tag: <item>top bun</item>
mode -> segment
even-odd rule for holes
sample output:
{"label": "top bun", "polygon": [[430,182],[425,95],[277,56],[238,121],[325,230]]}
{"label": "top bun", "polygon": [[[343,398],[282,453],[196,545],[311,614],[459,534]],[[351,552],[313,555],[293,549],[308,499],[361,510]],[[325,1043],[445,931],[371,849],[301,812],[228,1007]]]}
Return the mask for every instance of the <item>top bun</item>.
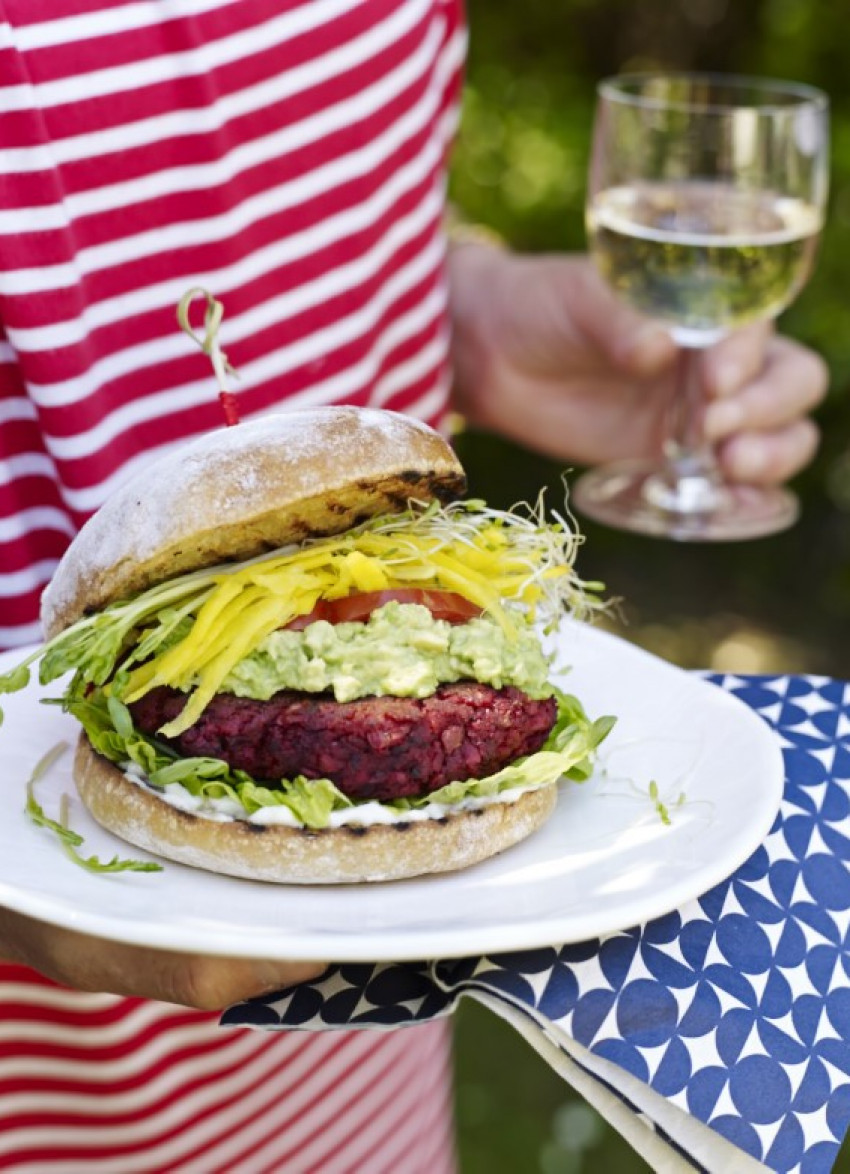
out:
{"label": "top bun", "polygon": [[239,561],[309,537],[336,534],[372,516],[402,511],[409,501],[449,501],[465,492],[464,471],[447,442],[427,425],[392,412],[348,406],[286,411],[218,430],[177,448],[150,464],[120,488],[83,527],[62,559],[42,598],[42,622],[49,639],[84,615],[182,573],[228,561]]}

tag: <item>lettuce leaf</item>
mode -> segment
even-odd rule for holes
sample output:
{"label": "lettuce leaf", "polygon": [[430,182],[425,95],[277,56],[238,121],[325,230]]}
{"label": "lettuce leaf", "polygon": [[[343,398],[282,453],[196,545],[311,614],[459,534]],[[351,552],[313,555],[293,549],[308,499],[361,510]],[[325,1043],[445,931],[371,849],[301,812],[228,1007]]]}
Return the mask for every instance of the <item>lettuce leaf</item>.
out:
{"label": "lettuce leaf", "polygon": [[[200,799],[227,799],[239,804],[248,816],[263,807],[286,806],[303,826],[316,829],[327,827],[331,812],[356,805],[329,780],[298,777],[273,783],[261,782],[213,757],[181,757],[170,747],[135,730],[128,710],[112,695],[95,688],[87,692],[71,687],[63,706],[81,722],[96,752],[118,765],[134,764],[155,790],[178,784]],[[555,691],[559,716],[543,748],[487,777],[453,782],[423,798],[388,801],[384,805],[398,812],[423,807],[433,803],[450,806],[471,798],[491,797],[508,790],[536,788],[567,778],[579,782],[590,777],[597,747],[611,729],[615,719],[606,717],[591,722],[576,697]]]}

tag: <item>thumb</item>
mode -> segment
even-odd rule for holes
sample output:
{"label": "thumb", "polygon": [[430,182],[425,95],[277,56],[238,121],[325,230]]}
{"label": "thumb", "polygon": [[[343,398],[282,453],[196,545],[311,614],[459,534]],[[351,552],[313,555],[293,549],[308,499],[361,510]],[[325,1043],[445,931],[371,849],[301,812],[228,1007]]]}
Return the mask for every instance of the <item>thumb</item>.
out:
{"label": "thumb", "polygon": [[[156,992],[153,997],[171,1003],[178,1003],[204,1011],[215,1011],[246,999],[252,999],[317,978],[328,968],[324,963],[300,962],[265,962],[244,958],[216,958],[164,952],[157,959],[156,952],[151,952],[151,963],[156,965]],[[151,995],[143,982],[140,990],[130,992]]]}
{"label": "thumb", "polygon": [[609,360],[616,369],[634,377],[647,378],[658,375],[670,367],[675,359],[677,348],[667,328],[657,321],[640,314],[619,297],[588,260],[575,269],[570,310],[577,327],[594,347]]}
{"label": "thumb", "polygon": [[269,994],[319,977],[327,968],[327,964],[315,962],[291,962],[257,961],[247,959],[176,955],[167,956],[161,980],[167,983],[167,993],[157,996],[166,1001],[192,1006],[204,1010],[218,1010],[236,1002]]}

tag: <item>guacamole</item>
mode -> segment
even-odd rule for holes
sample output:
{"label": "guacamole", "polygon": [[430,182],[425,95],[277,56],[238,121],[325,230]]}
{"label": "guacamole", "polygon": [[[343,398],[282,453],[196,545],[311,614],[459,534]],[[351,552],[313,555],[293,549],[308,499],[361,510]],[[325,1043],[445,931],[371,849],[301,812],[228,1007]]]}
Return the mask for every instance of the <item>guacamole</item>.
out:
{"label": "guacamole", "polygon": [[516,636],[509,636],[495,620],[485,614],[459,626],[435,619],[425,606],[391,602],[374,611],[367,621],[333,624],[320,620],[299,631],[278,630],[263,640],[251,654],[238,663],[223,681],[220,691],[264,701],[282,689],[316,692],[332,691],[337,701],[344,702],[367,696],[389,695],[421,698],[431,695],[440,684],[471,679],[498,689],[511,684],[534,698],[549,697],[553,691],[548,682],[549,667],[534,630],[518,617]]}

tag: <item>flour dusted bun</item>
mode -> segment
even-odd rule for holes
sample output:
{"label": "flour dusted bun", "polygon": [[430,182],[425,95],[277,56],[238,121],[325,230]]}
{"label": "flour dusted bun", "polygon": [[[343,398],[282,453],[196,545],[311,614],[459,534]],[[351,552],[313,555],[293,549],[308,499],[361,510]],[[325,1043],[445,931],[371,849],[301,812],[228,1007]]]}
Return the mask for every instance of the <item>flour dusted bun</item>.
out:
{"label": "flour dusted bun", "polygon": [[79,741],[73,772],[80,795],[97,822],[123,839],[162,857],[223,874],[278,883],[319,884],[393,880],[465,868],[492,856],[528,837],[545,822],[556,806],[557,788],[553,785],[524,793],[514,802],[498,802],[473,810],[448,814],[445,818],[366,826],[353,825],[315,830],[256,824],[241,820],[215,821],[176,808],[125,776],[120,769],[95,753],[84,734]]}
{"label": "flour dusted bun", "polygon": [[450,501],[466,488],[463,470],[446,441],[426,425],[395,413],[341,406],[287,411],[209,433],[152,462],[113,495],[82,529],[64,556],[42,599],[42,622],[49,639],[82,616],[179,574],[223,562],[245,559],[307,537],[339,533],[366,518],[403,509],[410,499]]}

